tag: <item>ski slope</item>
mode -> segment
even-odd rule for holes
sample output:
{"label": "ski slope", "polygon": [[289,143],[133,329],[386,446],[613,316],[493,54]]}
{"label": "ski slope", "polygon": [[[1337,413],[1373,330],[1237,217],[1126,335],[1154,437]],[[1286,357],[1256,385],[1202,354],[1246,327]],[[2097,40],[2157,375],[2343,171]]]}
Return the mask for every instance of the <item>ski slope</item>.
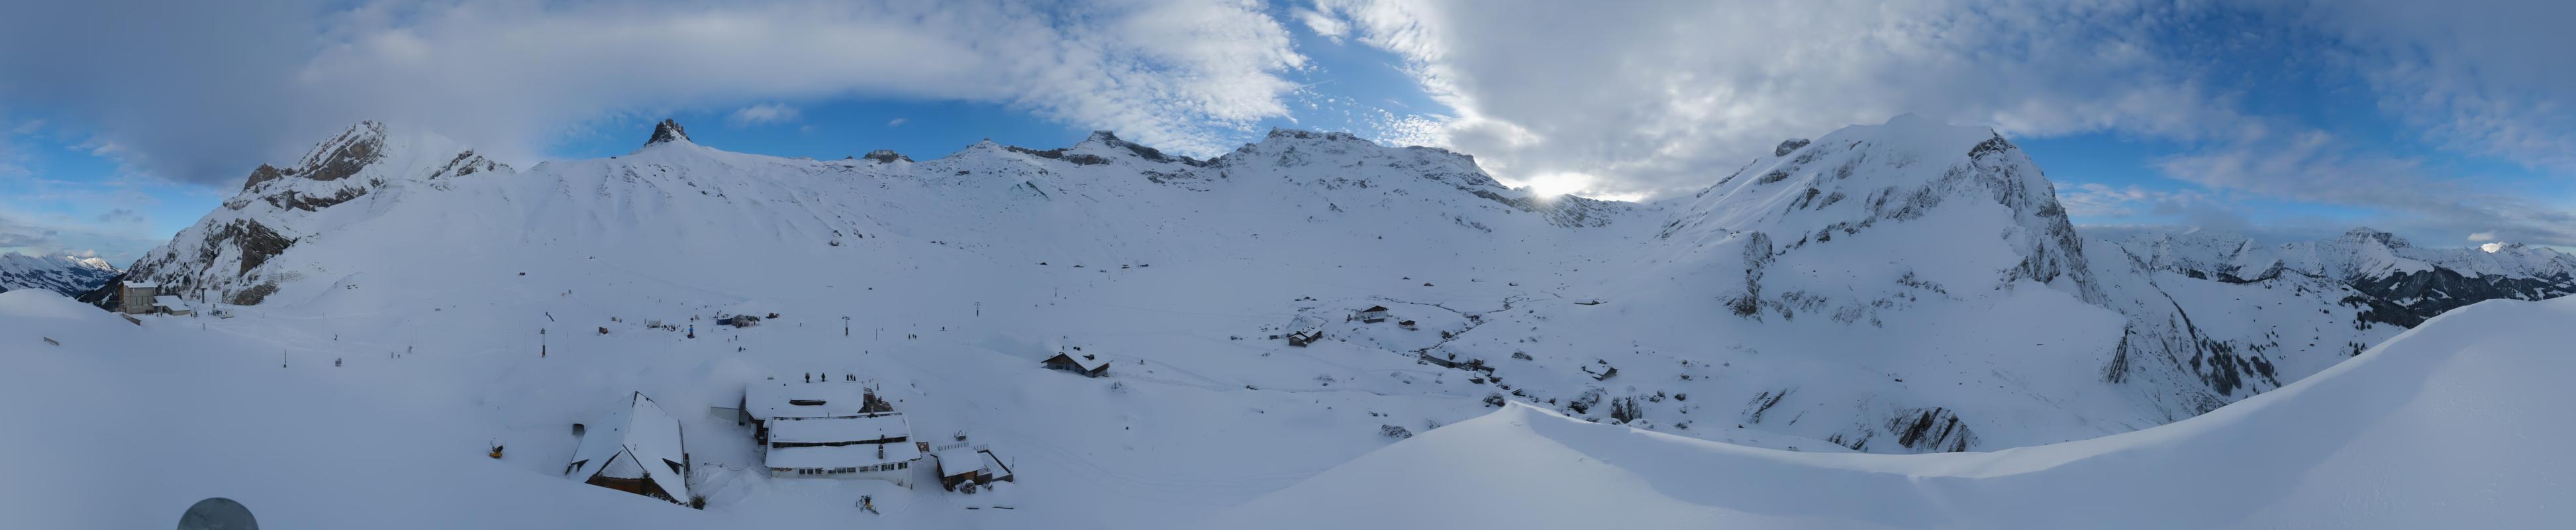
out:
{"label": "ski slope", "polygon": [[1217,525],[1234,528],[1711,528],[2565,528],[2576,523],[2576,454],[2558,447],[2576,433],[2564,406],[2576,398],[2566,381],[2576,370],[2565,346],[2576,342],[2576,298],[2542,302],[2490,301],[2449,313],[2318,375],[2200,416],[2167,425],[2087,440],[1990,452],[1919,455],[1811,454],[1743,447],[1576,420],[1538,408],[1517,406],[1403,441],[1232,511]]}

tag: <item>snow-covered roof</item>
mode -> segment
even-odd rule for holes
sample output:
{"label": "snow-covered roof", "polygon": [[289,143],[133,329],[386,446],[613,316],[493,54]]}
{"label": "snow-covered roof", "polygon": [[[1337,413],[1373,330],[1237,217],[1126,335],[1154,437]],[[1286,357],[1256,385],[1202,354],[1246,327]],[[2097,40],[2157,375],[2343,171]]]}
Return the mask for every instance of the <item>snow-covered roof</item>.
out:
{"label": "snow-covered roof", "polygon": [[690,498],[683,472],[673,470],[686,461],[680,423],[647,397],[636,391],[632,396],[630,407],[603,415],[596,423],[588,425],[566,474],[571,479],[585,481],[594,476],[628,479],[649,479],[676,499]]}
{"label": "snow-covered roof", "polygon": [[1386,312],[1391,310],[1384,306],[1380,305],[1378,306],[1372,306],[1362,311],[1363,313],[1374,312]]}
{"label": "snow-covered roof", "polygon": [[1108,365],[1110,361],[1095,354],[1060,353],[1059,356],[1069,359],[1081,370],[1090,371],[1099,369]]}
{"label": "snow-covered roof", "polygon": [[784,469],[856,467],[915,460],[921,457],[918,447],[912,441],[875,444],[868,443],[832,446],[775,447],[768,449],[765,461],[765,467]]}
{"label": "snow-covered roof", "polygon": [[158,295],[153,298],[154,304],[162,307],[173,308],[178,308],[183,306],[184,302],[180,297],[173,295]]}
{"label": "snow-covered roof", "polygon": [[[746,386],[746,412],[756,418],[808,418],[859,415],[865,406],[866,387],[864,382],[844,381],[840,374],[824,374],[825,381],[809,383],[800,380],[756,381]],[[795,402],[821,402],[813,405],[799,405]]]}
{"label": "snow-covered roof", "polygon": [[131,289],[154,289],[160,287],[156,282],[140,281],[129,281],[124,283],[125,287]]}
{"label": "snow-covered roof", "polygon": [[940,461],[940,473],[944,476],[953,476],[981,470],[990,473],[984,457],[974,447],[962,445],[936,451],[932,455]]}
{"label": "snow-covered roof", "polygon": [[1316,316],[1300,314],[1291,320],[1287,327],[1287,331],[1292,334],[1312,332],[1325,325],[1326,321]]}
{"label": "snow-covered roof", "polygon": [[861,416],[818,418],[779,418],[769,424],[769,440],[773,446],[783,444],[814,444],[905,440],[909,437],[908,420],[899,412],[886,412]]}

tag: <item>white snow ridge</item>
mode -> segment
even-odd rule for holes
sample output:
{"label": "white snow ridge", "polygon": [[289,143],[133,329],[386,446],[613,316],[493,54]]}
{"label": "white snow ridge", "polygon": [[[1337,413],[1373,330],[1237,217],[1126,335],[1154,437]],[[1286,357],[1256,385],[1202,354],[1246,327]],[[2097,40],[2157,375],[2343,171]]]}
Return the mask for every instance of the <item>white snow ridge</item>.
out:
{"label": "white snow ridge", "polygon": [[[0,528],[163,528],[201,498],[230,497],[276,528],[842,527],[1017,528],[2547,528],[2576,526],[2576,457],[2542,444],[2567,439],[2575,327],[2576,258],[2543,247],[2425,248],[2368,228],[2328,241],[2269,246],[2217,233],[2088,240],[2069,221],[2042,169],[2000,134],[1908,116],[1784,143],[1696,193],[1643,204],[1548,196],[1502,186],[1461,152],[1381,145],[1344,133],[1281,130],[1212,160],[1170,155],[1102,131],[1070,147],[1040,150],[982,142],[933,160],[883,150],[833,161],[723,152],[666,120],[632,154],[508,167],[436,134],[368,121],[326,141],[292,165],[258,167],[240,193],[102,286],[0,292],[0,397],[15,405],[0,433]],[[115,315],[86,304],[148,282],[203,309],[188,315]]]}

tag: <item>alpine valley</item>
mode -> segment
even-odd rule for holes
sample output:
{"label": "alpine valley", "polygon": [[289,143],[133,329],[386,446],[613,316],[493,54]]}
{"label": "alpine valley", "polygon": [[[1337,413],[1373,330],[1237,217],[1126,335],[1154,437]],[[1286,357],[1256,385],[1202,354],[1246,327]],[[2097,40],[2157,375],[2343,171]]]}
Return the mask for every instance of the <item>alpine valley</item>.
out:
{"label": "alpine valley", "polygon": [[[245,501],[278,527],[785,526],[862,518],[897,526],[1003,528],[1396,525],[1558,527],[1545,508],[1638,516],[1630,526],[2015,527],[2265,526],[2344,497],[2303,478],[2361,473],[2347,429],[2393,432],[2450,421],[2410,406],[2541,388],[2486,360],[2529,362],[2546,337],[2480,339],[2482,330],[2567,316],[2565,302],[2524,303],[2576,292],[2576,256],[2532,246],[2429,248],[2368,228],[2323,241],[2275,245],[2211,231],[2089,239],[2068,218],[2042,168],[1996,132],[1906,116],[1781,143],[1768,156],[1708,172],[1706,189],[1641,204],[1536,194],[1490,179],[1467,153],[1381,145],[1344,133],[1283,130],[1211,160],[1176,156],[1101,131],[1072,146],[1040,150],[982,142],[933,160],[882,150],[836,161],[762,156],[703,147],[667,120],[632,154],[511,167],[431,132],[362,122],[287,165],[256,167],[236,196],[80,299],[113,308],[124,284],[148,282],[231,316],[144,316],[139,327],[50,293],[81,290],[0,276],[0,344],[61,343],[7,358],[0,385],[14,402],[84,402],[19,420],[100,433],[76,440],[12,426],[0,441],[36,458],[0,465],[0,474],[63,477],[62,483],[0,495],[12,512],[113,489],[161,504],[221,494]],[[970,437],[1013,463],[1018,480],[973,496],[879,482],[772,478],[748,429],[711,408],[736,407],[747,384],[804,373],[869,380],[923,438]],[[700,512],[563,478],[578,438],[564,427],[621,407],[640,390],[682,423]],[[2420,505],[2453,504],[2509,527],[2550,507],[2437,487]],[[166,524],[163,513],[65,513],[29,527],[139,527]],[[1875,511],[1745,501],[1773,489],[1824,488]],[[1075,350],[1108,367],[1105,379],[1042,369],[1041,360]],[[112,461],[169,478],[136,484],[121,473],[80,472]],[[2533,449],[2524,465],[2575,469],[2565,451]],[[764,317],[755,328],[715,325],[734,314]],[[2133,453],[2191,464],[2142,466]]]}

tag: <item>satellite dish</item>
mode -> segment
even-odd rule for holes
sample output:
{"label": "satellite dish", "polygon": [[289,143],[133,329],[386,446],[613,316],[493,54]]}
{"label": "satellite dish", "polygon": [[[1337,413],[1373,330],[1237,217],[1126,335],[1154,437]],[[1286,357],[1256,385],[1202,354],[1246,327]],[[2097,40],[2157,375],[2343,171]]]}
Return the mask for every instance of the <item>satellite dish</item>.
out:
{"label": "satellite dish", "polygon": [[242,504],[227,498],[218,497],[205,499],[193,505],[185,511],[177,525],[177,530],[257,530],[258,526],[251,512]]}

